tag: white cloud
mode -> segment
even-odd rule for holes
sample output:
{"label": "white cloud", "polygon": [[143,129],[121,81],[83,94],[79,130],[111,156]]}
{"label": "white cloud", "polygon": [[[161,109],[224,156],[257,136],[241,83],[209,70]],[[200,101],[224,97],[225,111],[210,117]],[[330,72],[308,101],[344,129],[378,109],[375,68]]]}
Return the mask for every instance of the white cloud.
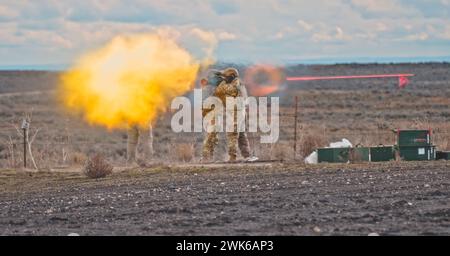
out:
{"label": "white cloud", "polygon": [[336,39],[343,40],[345,37],[344,33],[342,29],[343,28],[337,27],[336,28]]}
{"label": "white cloud", "polygon": [[312,41],[315,42],[335,42],[340,41],[351,40],[351,36],[345,34],[342,28],[338,27],[336,27],[334,31],[326,32],[319,32],[312,35]]}
{"label": "white cloud", "polygon": [[382,22],[378,22],[374,25],[376,26],[376,31],[380,32],[384,32],[388,30],[388,28],[386,24]]}
{"label": "white cloud", "polygon": [[440,34],[440,38],[447,40],[450,40],[450,24],[448,24],[445,28],[442,34]]}
{"label": "white cloud", "polygon": [[409,35],[404,38],[403,39],[407,41],[424,41],[428,39],[429,39],[429,35],[427,33],[423,32],[421,33],[420,33]]}
{"label": "white cloud", "polygon": [[398,0],[351,0],[351,1],[354,5],[362,8],[367,11],[380,14],[389,14],[394,13],[398,15],[402,15],[402,14],[414,12],[414,9],[407,6],[398,2]]}
{"label": "white cloud", "polygon": [[8,20],[13,19],[18,17],[19,15],[18,11],[11,8],[7,6],[4,6],[0,5],[0,20]]}
{"label": "white cloud", "polygon": [[227,32],[222,32],[218,33],[218,39],[224,41],[229,41],[236,40],[237,38],[237,36],[235,34]]}
{"label": "white cloud", "polygon": [[303,20],[298,20],[297,22],[304,30],[309,32],[310,31],[313,29],[313,25],[310,24]]}
{"label": "white cloud", "polygon": [[284,27],[280,30],[276,32],[274,36],[271,37],[271,39],[278,39],[278,40],[295,35],[296,35],[299,33],[298,29],[297,29],[293,27],[287,26],[288,27]]}
{"label": "white cloud", "polygon": [[333,40],[334,38],[333,36],[325,33],[315,33],[314,35],[313,33],[312,40],[314,42],[329,42]]}
{"label": "white cloud", "polygon": [[[446,56],[450,51],[450,42],[444,45],[441,40],[450,40],[450,11],[445,12],[445,6],[449,6],[450,0],[431,1],[405,0],[318,0],[314,1],[300,0],[249,0],[245,1],[231,0],[215,0],[211,1],[197,0],[185,1],[175,0],[159,1],[155,0],[111,1],[90,0],[82,1],[68,0],[14,1],[0,0],[0,66],[13,58],[18,61],[36,58],[33,62],[38,63],[47,61],[37,58],[44,52],[51,50],[54,58],[61,58],[61,63],[68,62],[82,51],[98,46],[118,34],[144,33],[163,27],[166,33],[174,33],[173,37],[194,36],[200,41],[227,41],[227,44],[219,44],[218,58],[257,60],[262,56],[275,60],[290,57],[295,53],[302,57],[339,55],[353,57],[364,56],[369,52],[373,54],[412,54],[423,55],[429,52],[430,47],[437,47],[433,52],[441,52]],[[188,46],[194,49],[194,44]],[[27,58],[22,57],[27,52]]]}

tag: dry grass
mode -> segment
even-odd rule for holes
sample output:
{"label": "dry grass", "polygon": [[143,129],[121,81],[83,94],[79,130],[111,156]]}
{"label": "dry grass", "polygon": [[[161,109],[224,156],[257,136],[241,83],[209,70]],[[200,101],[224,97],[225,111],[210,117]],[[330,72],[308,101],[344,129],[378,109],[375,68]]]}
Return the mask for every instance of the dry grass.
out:
{"label": "dry grass", "polygon": [[191,162],[194,158],[195,153],[194,146],[193,144],[185,143],[181,143],[175,146],[175,155],[178,161],[185,162]]}
{"label": "dry grass", "polygon": [[[294,122],[293,116],[294,96],[300,96],[298,117],[299,129],[297,144],[297,161],[308,155],[315,149],[346,138],[354,145],[369,146],[382,144],[391,145],[395,143],[395,135],[390,129],[433,128],[433,143],[441,150],[450,150],[450,110],[447,106],[450,102],[450,79],[449,64],[402,64],[400,65],[332,65],[292,68],[291,72],[300,75],[332,75],[400,72],[414,73],[417,75],[405,90],[397,90],[397,80],[316,81],[293,85],[280,93],[280,140],[274,145],[260,144],[260,134],[248,133],[252,148],[252,153],[262,159],[289,159],[293,157],[293,146]],[[0,96],[0,167],[17,168],[22,167],[22,138],[10,124],[20,125],[22,112],[34,108],[32,128],[40,130],[32,149],[39,169],[50,169],[56,166],[67,165],[80,166],[84,164],[87,155],[98,153],[106,157],[111,164],[119,166],[126,164],[126,131],[122,130],[109,131],[101,127],[89,126],[79,118],[61,111],[55,101],[55,94],[48,92],[40,94],[32,94],[13,96]],[[190,162],[201,156],[201,150],[204,134],[174,134],[169,126],[172,113],[168,112],[159,118],[154,128],[154,137],[155,159],[164,162]],[[53,90],[57,73],[39,72],[0,72],[0,93],[44,91]],[[222,133],[215,153],[218,160],[226,159],[226,141]]]}
{"label": "dry grass", "polygon": [[86,154],[79,152],[73,152],[71,156],[71,160],[72,164],[78,166],[84,164],[88,158],[87,158]]}
{"label": "dry grass", "polygon": [[300,157],[305,158],[318,148],[325,147],[328,143],[326,139],[323,134],[319,134],[318,132],[309,132],[311,133],[306,133],[300,136],[300,138],[298,146],[298,150]]}
{"label": "dry grass", "polygon": [[288,160],[293,158],[293,146],[286,143],[275,143],[271,148],[271,153],[272,159],[270,160]]}
{"label": "dry grass", "polygon": [[87,177],[95,179],[102,178],[103,178],[112,173],[113,167],[113,166],[108,163],[104,158],[103,156],[97,154],[93,157],[88,159],[85,164],[83,168],[83,172]]}

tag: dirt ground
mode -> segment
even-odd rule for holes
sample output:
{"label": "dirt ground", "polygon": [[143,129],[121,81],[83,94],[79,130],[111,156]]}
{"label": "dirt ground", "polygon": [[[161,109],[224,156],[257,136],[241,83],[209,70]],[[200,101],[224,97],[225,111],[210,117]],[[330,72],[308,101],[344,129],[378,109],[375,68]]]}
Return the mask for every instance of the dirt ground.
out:
{"label": "dirt ground", "polygon": [[443,161],[414,163],[397,162],[376,164],[328,165],[306,166],[299,164],[277,163],[252,165],[196,166],[171,167],[165,166],[142,170],[137,169],[117,171],[107,178],[96,180],[88,179],[76,170],[68,171],[33,172],[5,170],[0,171],[0,235],[66,235],[73,232],[84,235],[367,235],[372,232],[381,235],[450,235],[450,163]]}

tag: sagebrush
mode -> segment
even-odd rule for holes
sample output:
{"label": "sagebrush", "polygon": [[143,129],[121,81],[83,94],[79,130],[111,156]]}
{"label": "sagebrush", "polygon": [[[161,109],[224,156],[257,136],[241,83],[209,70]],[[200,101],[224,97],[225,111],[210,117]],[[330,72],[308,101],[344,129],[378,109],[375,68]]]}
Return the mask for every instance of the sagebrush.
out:
{"label": "sagebrush", "polygon": [[107,162],[103,156],[99,155],[95,155],[87,160],[83,168],[83,172],[87,177],[96,179],[105,177],[110,174],[112,173],[113,167],[112,165]]}

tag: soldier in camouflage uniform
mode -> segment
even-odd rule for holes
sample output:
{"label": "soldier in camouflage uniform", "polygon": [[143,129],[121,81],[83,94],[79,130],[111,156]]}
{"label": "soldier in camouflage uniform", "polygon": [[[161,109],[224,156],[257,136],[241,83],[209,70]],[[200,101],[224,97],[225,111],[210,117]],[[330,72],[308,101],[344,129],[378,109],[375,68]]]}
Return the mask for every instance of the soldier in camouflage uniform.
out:
{"label": "soldier in camouflage uniform", "polygon": [[[203,143],[202,156],[202,161],[206,162],[212,160],[215,146],[218,144],[218,136],[217,132],[214,128],[215,124],[215,119],[213,118],[207,125],[206,130],[207,128],[207,133]],[[215,87],[208,79],[201,79],[202,89],[202,102],[208,97],[214,95]],[[213,108],[209,109],[202,108],[202,116],[204,119],[206,115],[214,110],[214,106]],[[211,71],[209,75],[214,76],[214,71]],[[212,130],[208,133],[209,128]]]}
{"label": "soldier in camouflage uniform", "polygon": [[[236,161],[237,153],[237,146],[238,144],[242,156],[246,159],[254,161],[258,158],[250,158],[249,144],[246,132],[238,132],[238,125],[244,125],[242,124],[238,124],[238,114],[243,114],[245,116],[245,107],[239,106],[233,110],[234,126],[232,132],[227,132],[227,138],[229,161]],[[221,72],[225,80],[218,85],[213,94],[213,95],[221,100],[226,109],[226,97],[242,97],[246,100],[247,94],[244,86],[239,82],[239,74],[237,70],[233,68],[228,68]],[[215,146],[218,144],[217,131],[208,133],[204,142],[203,155],[203,160],[208,160],[212,158]],[[204,117],[208,111],[208,110],[204,111]],[[245,117],[242,119],[245,123]],[[214,126],[214,123],[210,124]]]}
{"label": "soldier in camouflage uniform", "polygon": [[145,166],[152,157],[154,152],[153,149],[153,136],[152,127],[150,124],[148,129],[141,128],[137,125],[131,125],[127,131],[127,165],[132,166]]}

